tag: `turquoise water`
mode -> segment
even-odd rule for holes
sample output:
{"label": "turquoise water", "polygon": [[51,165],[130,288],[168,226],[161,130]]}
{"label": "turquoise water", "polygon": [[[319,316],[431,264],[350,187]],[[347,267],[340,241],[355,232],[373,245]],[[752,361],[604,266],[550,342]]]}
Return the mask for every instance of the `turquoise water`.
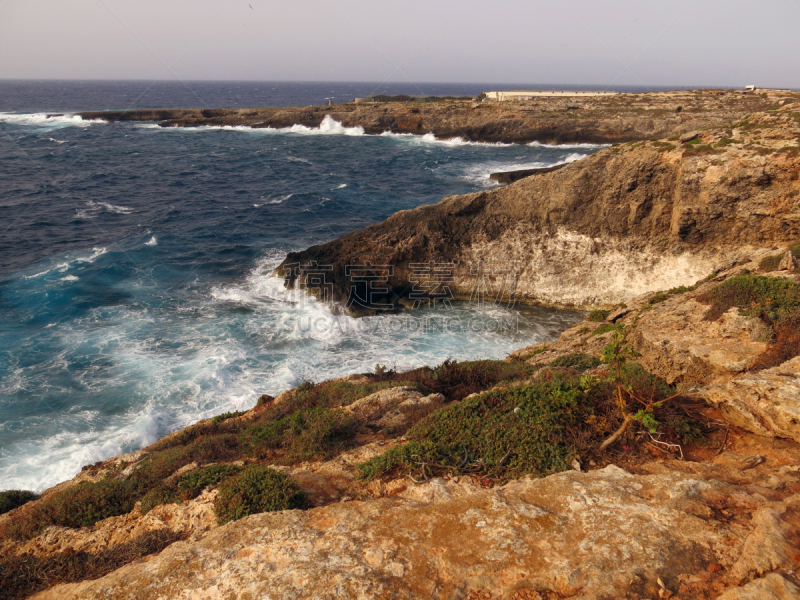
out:
{"label": "turquoise water", "polygon": [[487,174],[498,170],[549,165],[579,159],[598,148],[491,145],[403,135],[369,136],[329,120],[319,129],[254,130],[227,128],[163,129],[148,124],[105,124],[17,111],[0,114],[0,359],[0,489],[42,489],[77,473],[83,465],[149,444],[173,430],[220,412],[250,408],[261,393],[274,394],[300,383],[371,370],[379,363],[404,369],[447,359],[502,358],[518,347],[553,338],[578,316],[574,313],[462,304],[445,313],[420,311],[358,320],[334,316],[327,308],[303,296],[287,293],[272,272],[287,252],[323,242],[384,219],[396,211],[439,201],[444,196],[492,188]]}

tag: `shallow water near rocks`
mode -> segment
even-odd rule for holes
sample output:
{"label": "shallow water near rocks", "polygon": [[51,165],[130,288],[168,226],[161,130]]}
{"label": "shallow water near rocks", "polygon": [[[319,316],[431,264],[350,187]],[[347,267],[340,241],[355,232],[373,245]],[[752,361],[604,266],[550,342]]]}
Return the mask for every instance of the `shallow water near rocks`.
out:
{"label": "shallow water near rocks", "polygon": [[300,383],[373,370],[377,363],[403,369],[455,359],[502,358],[519,347],[553,338],[579,317],[578,313],[455,302],[451,310],[417,311],[358,320],[333,315],[327,307],[297,294],[288,294],[272,272],[288,251],[318,244],[384,219],[397,211],[440,201],[444,196],[494,188],[487,175],[495,171],[552,165],[581,158],[598,147],[556,147],[478,144],[407,135],[368,136],[330,121],[318,129],[252,130],[237,128],[162,129],[152,125],[128,123],[110,125],[43,113],[0,113],[0,377],[0,489],[42,489],[74,475],[85,464],[139,448],[176,429],[217,413],[250,408],[261,393],[276,393]]}

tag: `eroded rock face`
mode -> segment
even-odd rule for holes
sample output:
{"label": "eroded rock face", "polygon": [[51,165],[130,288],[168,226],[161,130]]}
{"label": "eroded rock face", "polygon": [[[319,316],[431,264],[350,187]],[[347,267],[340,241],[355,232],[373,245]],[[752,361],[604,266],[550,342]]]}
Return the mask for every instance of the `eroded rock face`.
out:
{"label": "eroded rock face", "polygon": [[305,273],[314,271],[315,265],[332,265],[330,300],[357,313],[377,309],[352,302],[348,265],[372,265],[377,275],[383,265],[392,265],[385,294],[373,294],[373,304],[405,305],[420,276],[410,265],[448,264],[449,286],[456,298],[475,299],[475,292],[489,287],[493,296],[507,298],[513,277],[517,300],[576,307],[611,307],[645,293],[690,284],[761,249],[786,244],[800,238],[800,198],[796,195],[800,165],[797,152],[783,151],[798,148],[800,125],[789,109],[751,117],[752,129],[703,131],[698,144],[647,143],[606,149],[558,170],[522,180],[498,190],[448,198],[438,204],[396,213],[387,221],[290,255],[275,273],[286,277],[288,287],[304,287]]}
{"label": "eroded rock face", "polygon": [[398,429],[409,426],[411,422],[409,415],[417,410],[436,407],[446,401],[442,394],[433,394],[425,396],[412,388],[406,387],[396,387],[379,391],[346,406],[343,410],[353,415],[360,423],[382,429]]}
{"label": "eroded rock face", "polygon": [[[722,281],[743,271],[757,271],[760,259],[771,252],[757,254],[689,291],[670,295],[651,303],[652,294],[646,294],[628,301],[626,308],[608,314],[606,323],[624,325],[630,330],[630,343],[640,355],[636,359],[646,370],[685,391],[702,398],[718,409],[727,421],[752,433],[800,440],[800,356],[778,366],[762,370],[751,370],[769,348],[771,332],[763,322],[756,318],[741,315],[735,307],[714,321],[705,320],[710,306],[700,301],[700,297]],[[564,332],[556,343],[539,344],[516,351],[510,358],[525,361],[533,366],[544,367],[565,354],[582,353],[599,357],[603,348],[611,340],[612,332],[594,334],[600,323],[584,321]],[[782,271],[767,274],[800,283],[800,274]]]}
{"label": "eroded rock face", "polygon": [[[784,499],[764,487],[758,495],[741,486],[706,479],[700,474],[664,468],[657,474],[636,476],[612,466],[589,473],[569,472],[537,480],[518,480],[499,488],[483,490],[467,484],[438,480],[377,502],[345,502],[311,510],[256,515],[219,528],[194,545],[178,542],[148,561],[127,566],[99,580],[61,586],[40,594],[36,598],[153,598],[472,598],[491,593],[493,598],[519,598],[522,591],[547,597],[592,598],[657,598],[660,578],[669,591],[697,598],[775,570],[794,568],[798,555],[792,517],[800,508],[797,495]],[[720,507],[738,504],[746,504],[753,516],[723,517]],[[771,579],[763,585],[791,588]]]}

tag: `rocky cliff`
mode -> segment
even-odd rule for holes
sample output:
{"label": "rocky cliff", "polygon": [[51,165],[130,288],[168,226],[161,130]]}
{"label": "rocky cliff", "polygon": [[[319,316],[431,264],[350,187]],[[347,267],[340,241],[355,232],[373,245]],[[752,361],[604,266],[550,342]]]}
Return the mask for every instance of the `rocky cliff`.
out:
{"label": "rocky cliff", "polygon": [[[253,410],[202,421],[141,451],[87,466],[80,475],[0,515],[0,598],[309,598],[433,598],[525,600],[647,598],[746,600],[786,600],[800,597],[800,315],[798,148],[800,110],[788,106],[679,139],[617,146],[557,171],[528,178],[497,191],[444,200],[291,257],[286,264],[334,264],[334,300],[344,301],[347,264],[403,265],[410,261],[451,261],[455,294],[468,297],[476,275],[466,270],[476,261],[499,280],[510,262],[519,269],[518,294],[527,300],[576,305],[606,305],[550,342],[518,350],[505,361],[447,362],[434,368],[361,374],[261,397]],[[406,302],[410,277],[403,266],[395,268],[391,301]],[[289,283],[300,284],[310,268],[292,268]]]}
{"label": "rocky cliff", "polygon": [[371,262],[376,275],[381,265],[393,269],[384,286],[386,293],[374,292],[372,304],[404,305],[420,283],[414,265],[428,263],[447,265],[447,285],[455,298],[474,298],[477,284],[490,279],[514,279],[517,301],[581,308],[609,307],[646,292],[689,284],[761,248],[779,247],[800,237],[800,105],[793,104],[765,113],[757,113],[730,126],[709,128],[677,139],[630,143],[608,148],[556,171],[527,178],[497,190],[443,199],[440,203],[398,213],[382,223],[348,234],[332,242],[289,254],[278,273],[287,275],[287,286],[304,285],[317,265],[331,265],[328,293],[333,301],[356,311],[365,306],[352,303],[350,293],[354,283],[347,267]]}
{"label": "rocky cliff", "polygon": [[[443,366],[406,373],[354,376],[261,399],[254,410],[199,423],[142,451],[87,468],[79,477],[0,517],[0,575],[7,597],[21,597],[20,580],[34,590],[57,584],[36,598],[381,598],[552,599],[643,598],[788,600],[798,597],[800,556],[800,344],[781,336],[782,326],[800,313],[800,275],[794,255],[761,253],[691,287],[638,297],[614,311],[594,314],[563,333],[558,341],[518,350],[506,361]],[[307,508],[255,514],[221,526],[216,515],[222,492],[213,481],[192,498],[141,499],[132,509],[84,528],[52,526],[22,540],[12,532],[42,505],[83,486],[136,479],[137,473],[167,463],[152,486],[161,493],[186,477],[216,467],[221,456],[231,465],[265,463],[294,479],[310,498]],[[583,448],[549,476],[532,477],[515,469],[525,453],[523,445],[512,446],[512,461],[492,459],[492,437],[525,443],[524,436],[543,426],[541,415],[521,427],[522,438],[503,438],[526,413],[532,393],[559,391],[559,407],[573,391],[614,379],[607,348],[625,330],[641,370],[631,386],[651,372],[676,385],[680,396],[657,414],[658,426],[632,425],[607,452],[597,452],[596,442],[619,425],[618,416],[590,393],[583,399],[596,407],[549,440]],[[296,432],[268,454],[232,452],[230,444],[291,418],[343,403],[332,411],[357,423],[349,444],[329,446],[329,458],[292,459],[291,448],[306,448]],[[447,423],[445,431],[463,426],[475,436],[464,457],[443,465],[425,453],[437,437],[435,423]],[[402,456],[403,448],[414,448],[405,468],[392,468],[390,456]],[[474,433],[477,422],[497,423],[495,434]],[[419,393],[421,382],[445,393]],[[461,424],[475,410],[479,421]],[[743,299],[742,290],[758,290]]]}

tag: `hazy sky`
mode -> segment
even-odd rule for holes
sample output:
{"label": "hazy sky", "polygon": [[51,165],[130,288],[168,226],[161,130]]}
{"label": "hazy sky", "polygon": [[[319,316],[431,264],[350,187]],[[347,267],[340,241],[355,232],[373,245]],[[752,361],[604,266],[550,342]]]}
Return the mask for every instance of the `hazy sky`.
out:
{"label": "hazy sky", "polygon": [[800,0],[676,0],[659,2],[624,0],[415,0],[400,2],[353,0],[135,0],[0,0],[0,78],[121,79],[214,79],[281,80],[577,83],[600,85],[668,85],[741,87],[747,85],[800,88]]}

